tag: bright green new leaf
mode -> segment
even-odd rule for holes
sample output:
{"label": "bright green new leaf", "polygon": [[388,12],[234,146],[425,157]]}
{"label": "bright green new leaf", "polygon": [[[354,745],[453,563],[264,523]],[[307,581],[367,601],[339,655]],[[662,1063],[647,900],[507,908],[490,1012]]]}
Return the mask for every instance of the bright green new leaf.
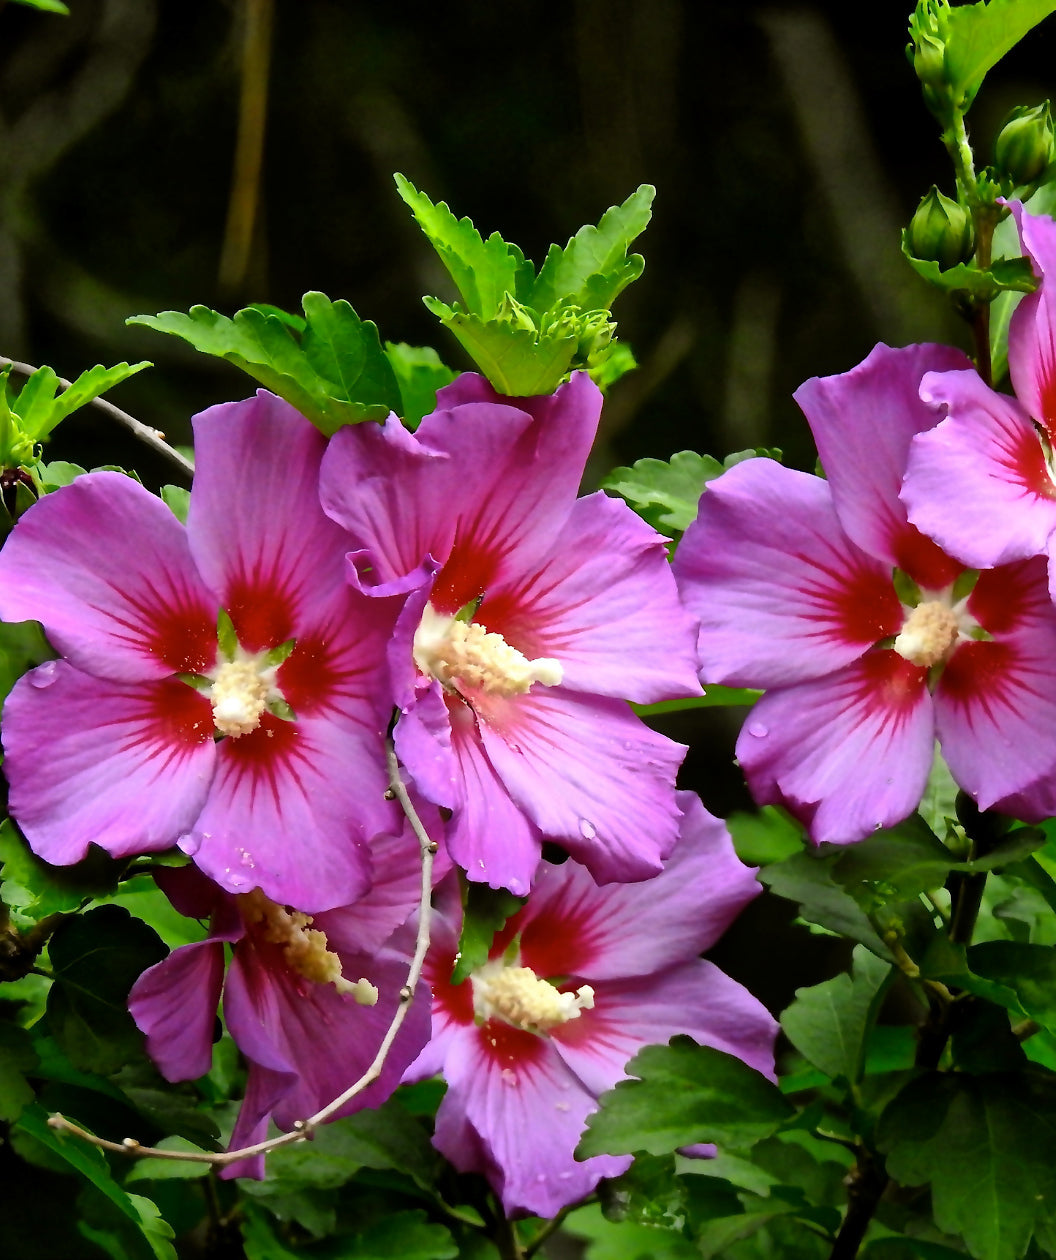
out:
{"label": "bright green new leaf", "polygon": [[455,336],[499,393],[517,397],[528,397],[552,392],[570,369],[578,346],[575,335],[541,334],[531,328],[522,327],[505,320],[486,320],[476,314],[450,308],[434,299],[426,299],[426,305]]}
{"label": "bright green new leaf", "polygon": [[69,15],[69,9],[66,4],[59,0],[14,0],[14,2],[41,11],[64,15]]}
{"label": "bright green new leaf", "polygon": [[97,365],[80,374],[65,390],[52,398],[53,390],[44,390],[28,411],[22,409],[26,391],[32,383],[32,378],[20,395],[16,405],[27,433],[35,443],[42,441],[61,420],[133,375],[152,365],[148,360],[131,365],[124,361],[109,368]]}
{"label": "bright green new leaf", "polygon": [[979,1076],[932,1072],[912,1081],[885,1110],[878,1125],[877,1143],[887,1154],[887,1171],[897,1182],[912,1186],[930,1183],[935,1222],[941,1230],[963,1237],[972,1255],[981,1260],[1018,1260],[1024,1254],[1036,1221],[1050,1220],[1056,1212],[1056,1082],[1049,1074],[992,1072]]}
{"label": "bright green new leaf", "polygon": [[137,1227],[156,1260],[177,1260],[177,1254],[170,1241],[174,1236],[173,1230],[161,1217],[155,1204],[139,1195],[127,1193],[113,1177],[101,1150],[73,1136],[62,1136],[48,1125],[47,1113],[37,1103],[25,1109],[17,1127],[27,1133],[102,1193]]}
{"label": "bright green new leaf", "polygon": [[134,316],[125,322],[182,337],[201,352],[221,357],[241,368],[267,388],[288,401],[328,436],[342,425],[382,419],[399,405],[399,392],[373,323],[361,321],[347,301],[332,302],[322,294],[308,293],[304,299],[306,322],[301,340],[286,319],[250,306],[230,319],[204,306],[193,306],[189,313],[163,312],[156,316]]}
{"label": "bright green new leaf", "polygon": [[385,342],[384,351],[396,378],[402,403],[399,413],[408,429],[414,430],[423,417],[435,410],[436,392],[455,378],[456,373],[444,365],[435,350],[430,347],[413,347],[404,343]]}
{"label": "bright green new leaf", "polygon": [[623,1080],[601,1097],[600,1110],[589,1117],[576,1157],[645,1151],[651,1154],[666,1154],[676,1147],[709,1141],[738,1151],[775,1132],[794,1112],[776,1086],[739,1059],[712,1048],[700,1046],[685,1036],[676,1036],[668,1046],[647,1046],[626,1066],[633,1079]]}
{"label": "bright green new leaf", "polygon": [[781,1024],[790,1041],[808,1061],[832,1079],[841,1078],[853,1086],[861,1079],[868,1037],[893,973],[891,966],[860,946],[855,949],[852,975],[842,974],[818,985],[797,990],[795,1002],[782,1013]]}
{"label": "bright green new leaf", "polygon": [[524,905],[524,900],[503,889],[493,889],[484,884],[464,881],[464,912],[459,944],[458,958],[452,973],[452,983],[460,984],[475,970],[486,962],[495,934],[505,926],[506,921]]}
{"label": "bright green new leaf", "polygon": [[584,310],[609,309],[621,291],[642,273],[644,262],[640,255],[627,255],[628,247],[645,229],[650,220],[655,188],[642,184],[623,204],[607,210],[596,227],[589,225],[582,227],[563,249],[555,244],[551,246],[532,288],[529,304],[539,312],[550,311],[560,300],[569,300]]}
{"label": "bright green new leaf", "polygon": [[987,73],[1036,25],[1056,10],[1056,0],[979,0],[972,4],[963,4],[950,8],[945,15],[945,70],[956,100],[961,97],[965,111],[969,108]]}

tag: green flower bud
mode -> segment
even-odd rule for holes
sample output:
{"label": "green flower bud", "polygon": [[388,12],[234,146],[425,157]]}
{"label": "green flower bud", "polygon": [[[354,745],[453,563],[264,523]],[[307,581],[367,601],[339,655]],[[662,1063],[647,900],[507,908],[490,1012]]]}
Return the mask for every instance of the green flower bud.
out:
{"label": "green flower bud", "polygon": [[995,144],[995,162],[1001,173],[1007,176],[1017,185],[1027,184],[1037,179],[1054,158],[1054,131],[1049,101],[1035,107],[1019,106],[1010,113],[997,137]]}
{"label": "green flower bud", "polygon": [[946,85],[945,48],[944,42],[930,34],[921,33],[916,38],[912,46],[912,60],[914,71],[922,84],[937,88]]}
{"label": "green flower bud", "polygon": [[529,308],[515,299],[510,293],[506,292],[495,316],[496,320],[533,333],[538,331],[536,322]]}
{"label": "green flower bud", "polygon": [[922,200],[909,225],[908,236],[909,249],[915,258],[938,262],[940,269],[945,270],[970,259],[974,248],[974,230],[970,214],[955,201],[945,196],[934,186]]}

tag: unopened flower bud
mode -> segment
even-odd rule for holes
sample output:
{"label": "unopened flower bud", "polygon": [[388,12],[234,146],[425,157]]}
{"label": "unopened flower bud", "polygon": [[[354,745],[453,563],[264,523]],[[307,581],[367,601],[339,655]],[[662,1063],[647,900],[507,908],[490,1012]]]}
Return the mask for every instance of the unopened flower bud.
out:
{"label": "unopened flower bud", "polygon": [[999,171],[1018,185],[1029,183],[1037,179],[1054,158],[1054,131],[1049,102],[1045,102],[1035,107],[1019,106],[1011,112],[1001,129],[995,142],[995,161]]}
{"label": "unopened flower bud", "polygon": [[909,225],[908,242],[911,253],[915,258],[937,262],[942,271],[970,259],[974,246],[974,231],[971,217],[965,208],[943,194],[934,186],[922,200]]}
{"label": "unopened flower bud", "polygon": [[911,46],[912,52],[912,62],[915,73],[922,84],[935,88],[941,87],[946,84],[945,46],[943,41],[932,35],[921,32],[917,34]]}

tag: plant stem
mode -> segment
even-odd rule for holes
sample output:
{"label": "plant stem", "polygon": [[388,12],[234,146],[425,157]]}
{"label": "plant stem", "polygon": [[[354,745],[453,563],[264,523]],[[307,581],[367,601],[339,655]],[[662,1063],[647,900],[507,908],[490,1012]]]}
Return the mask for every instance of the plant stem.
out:
{"label": "plant stem", "polygon": [[848,1209],[832,1249],[829,1260],[852,1260],[857,1254],[876,1209],[889,1181],[882,1163],[867,1150],[862,1149],[857,1164],[848,1177]]}

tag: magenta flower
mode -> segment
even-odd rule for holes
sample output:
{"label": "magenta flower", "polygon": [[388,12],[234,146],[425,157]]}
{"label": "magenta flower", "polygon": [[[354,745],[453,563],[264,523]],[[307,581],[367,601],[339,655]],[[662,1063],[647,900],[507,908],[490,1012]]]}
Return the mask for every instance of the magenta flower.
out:
{"label": "magenta flower", "polygon": [[[222,994],[226,1026],[248,1062],[246,1093],[230,1140],[233,1150],[265,1139],[270,1118],[285,1132],[338,1097],[370,1066],[398,1005],[414,944],[413,930],[400,930],[418,907],[421,880],[417,842],[408,827],[401,836],[377,843],[377,876],[370,892],[356,904],[309,916],[270,900],[259,890],[232,896],[190,866],[158,873],[158,881],[176,908],[187,917],[211,918],[211,934],[205,941],[181,946],[138,978],[129,997],[130,1012],[147,1039],[147,1051],[169,1081],[193,1080],[209,1071],[217,1007]],[[378,1078],[332,1118],[380,1104],[389,1096],[429,1036],[428,992],[422,982]],[[263,1177],[264,1156],[251,1156],[226,1166],[221,1176]],[[440,835],[439,818],[428,816],[432,836]],[[232,951],[225,978],[225,949]]]}
{"label": "magenta flower", "polygon": [[623,700],[652,702],[696,689],[691,622],[680,606],[661,538],[624,505],[599,493],[577,500],[576,489],[597,427],[602,396],[586,375],[576,375],[550,398],[498,399],[484,379],[466,374],[438,394],[438,407],[412,435],[392,416],[383,428],[367,425],[339,430],[324,457],[321,483],[324,508],[363,548],[350,559],[350,580],[365,592],[406,596],[390,654],[396,702],[402,712],[394,737],[400,757],[427,798],[454,811],[449,850],[471,878],[525,893],[546,838],[561,843],[601,881],[642,879],[656,872],[678,834],[673,779],[685,750],[639,722]]}
{"label": "magenta flower", "polygon": [[698,954],[712,945],[759,888],[751,871],[737,860],[724,824],[707,813],[693,794],[679,793],[683,814],[681,838],[661,874],[645,882],[599,887],[574,860],[557,867],[542,862],[528,902],[495,939],[488,962],[457,987],[449,982],[459,934],[457,895],[435,925],[426,971],[433,989],[433,1039],[406,1075],[412,1080],[441,1073],[449,1086],[436,1117],[434,1144],[460,1171],[483,1173],[509,1212],[550,1216],[590,1192],[602,1177],[618,1175],[632,1163],[627,1156],[597,1156],[579,1163],[572,1155],[599,1096],[626,1076],[625,1065],[639,1049],[685,1032],[702,1043],[736,1055],[758,1070],[772,1076],[775,1022],[755,998]]}
{"label": "magenta flower", "polygon": [[965,363],[961,354],[941,346],[877,347],[860,366],[845,375],[809,380],[796,395],[814,434],[828,481],[761,459],[746,460],[710,484],[673,564],[688,604],[701,618],[702,681],[765,689],[738,738],[737,755],[757,802],[783,804],[804,821],[817,842],[848,843],[904,818],[919,806],[937,739],[955,779],[984,809],[1032,782],[1056,764],[1056,614],[1048,597],[1042,560],[1024,560],[979,573],[968,572],[908,522],[899,496],[911,439],[938,419],[917,395],[920,378],[930,369],[949,371]]}
{"label": "magenta flower", "polygon": [[974,371],[937,371],[923,377],[921,398],[942,408],[943,420],[913,441],[903,495],[910,519],[966,564],[981,568],[1047,553],[1050,591],[1056,599],[1056,470],[1052,461],[1056,437],[1056,269],[1056,224],[1049,216],[1029,214],[1019,203],[1011,203],[1023,247],[1042,283],[1034,293],[1023,297],[1010,319],[1007,362],[1016,398],[991,390]]}
{"label": "magenta flower", "polygon": [[[186,530],[161,501],[130,478],[109,471],[89,474],[43,499],[22,518],[0,554],[0,616],[7,620],[38,619],[63,659],[42,665],[19,681],[4,705],[5,771],[11,785],[10,808],[36,852],[53,864],[78,861],[93,841],[117,857],[181,845],[207,874],[230,892],[259,887],[266,896],[313,912],[350,902],[370,887],[371,867],[365,841],[395,823],[394,807],[383,800],[386,784],[382,740],[390,702],[383,690],[384,655],[396,606],[360,596],[343,580],[347,539],[318,507],[318,475],[325,439],[286,403],[261,390],[254,399],[212,408],[195,419],[198,461]],[[218,645],[218,614],[228,617]]]}

